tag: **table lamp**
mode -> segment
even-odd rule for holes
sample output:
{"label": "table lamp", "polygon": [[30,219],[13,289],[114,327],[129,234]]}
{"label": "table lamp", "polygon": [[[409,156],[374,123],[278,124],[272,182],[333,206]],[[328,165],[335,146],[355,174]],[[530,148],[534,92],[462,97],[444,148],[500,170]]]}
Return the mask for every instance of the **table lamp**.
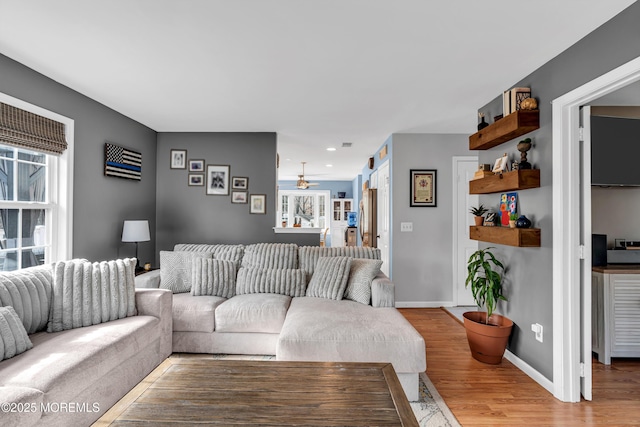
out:
{"label": "table lamp", "polygon": [[135,256],[137,261],[136,266],[136,270],[140,270],[140,263],[138,257],[138,242],[150,241],[150,237],[148,220],[125,220],[124,223],[122,235],[122,242],[134,242],[136,246]]}

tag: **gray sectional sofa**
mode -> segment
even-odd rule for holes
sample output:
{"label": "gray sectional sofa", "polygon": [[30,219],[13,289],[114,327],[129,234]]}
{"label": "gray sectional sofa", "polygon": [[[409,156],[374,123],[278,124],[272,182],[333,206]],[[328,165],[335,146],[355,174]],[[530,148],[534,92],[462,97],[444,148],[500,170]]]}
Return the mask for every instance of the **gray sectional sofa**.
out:
{"label": "gray sectional sofa", "polygon": [[277,360],[300,361],[392,362],[409,400],[418,400],[418,374],[426,370],[425,344],[422,337],[394,307],[394,285],[379,269],[381,262],[379,249],[357,247],[328,248],[324,247],[299,247],[294,244],[260,244],[247,245],[215,245],[177,244],[173,250],[160,253],[161,269],[136,277],[136,287],[165,288],[173,290],[173,353],[210,353],[275,355]]}
{"label": "gray sectional sofa", "polygon": [[0,363],[0,426],[89,426],[171,354],[172,314],[172,292],[161,289],[135,289],[134,259],[94,263],[83,260],[74,260],[0,274],[0,352],[4,359]]}

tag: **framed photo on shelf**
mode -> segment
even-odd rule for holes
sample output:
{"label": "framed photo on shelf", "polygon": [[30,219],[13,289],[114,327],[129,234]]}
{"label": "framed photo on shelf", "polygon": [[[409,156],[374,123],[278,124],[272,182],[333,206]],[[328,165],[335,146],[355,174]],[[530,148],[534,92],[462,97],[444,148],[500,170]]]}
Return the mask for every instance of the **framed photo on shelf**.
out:
{"label": "framed photo on shelf", "polygon": [[187,161],[186,159],[187,155],[187,151],[183,150],[171,149],[170,154],[170,169],[186,169],[186,165]]}
{"label": "framed photo on shelf", "polygon": [[505,153],[506,154],[499,158],[495,161],[492,171],[493,172],[497,174],[505,172],[509,171],[508,170],[508,155]]}
{"label": "framed photo on shelf", "polygon": [[204,172],[204,160],[202,159],[190,159],[189,162],[189,171],[192,172]]}
{"label": "framed photo on shelf", "polygon": [[247,204],[248,202],[248,193],[245,191],[232,191],[231,194],[231,201],[232,203],[243,204]]}
{"label": "framed photo on shelf", "polygon": [[232,189],[237,190],[248,190],[248,182],[249,178],[247,177],[232,177]]}
{"label": "framed photo on shelf", "polygon": [[410,169],[410,207],[437,207],[437,170],[427,169]]}
{"label": "framed photo on shelf", "polygon": [[230,165],[207,165],[206,178],[206,195],[229,195],[230,185]]}
{"label": "framed photo on shelf", "polygon": [[250,214],[266,214],[266,194],[250,194]]}
{"label": "framed photo on shelf", "polygon": [[191,186],[204,186],[204,174],[189,174],[188,177],[188,185]]}

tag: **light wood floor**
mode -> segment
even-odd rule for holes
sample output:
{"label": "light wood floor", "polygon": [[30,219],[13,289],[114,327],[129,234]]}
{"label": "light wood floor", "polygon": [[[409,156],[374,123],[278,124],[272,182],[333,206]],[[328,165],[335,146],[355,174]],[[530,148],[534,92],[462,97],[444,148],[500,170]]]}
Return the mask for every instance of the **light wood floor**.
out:
{"label": "light wood floor", "polygon": [[593,379],[593,402],[564,403],[557,400],[548,392],[507,360],[496,366],[486,365],[476,361],[470,356],[464,328],[460,322],[441,309],[400,309],[402,313],[426,339],[427,373],[446,403],[463,426],[640,426],[640,359],[615,359],[610,367],[594,362]]}

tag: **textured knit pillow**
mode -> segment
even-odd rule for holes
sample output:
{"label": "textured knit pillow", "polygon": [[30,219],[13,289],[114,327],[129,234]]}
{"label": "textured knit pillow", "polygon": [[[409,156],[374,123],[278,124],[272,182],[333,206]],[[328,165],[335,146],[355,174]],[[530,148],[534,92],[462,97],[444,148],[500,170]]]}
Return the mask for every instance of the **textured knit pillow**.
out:
{"label": "textured knit pillow", "polygon": [[236,288],[236,294],[270,293],[297,297],[304,296],[306,287],[306,274],[304,270],[296,269],[269,269],[246,267],[242,267],[238,272]]}
{"label": "textured knit pillow", "polygon": [[311,297],[317,297],[338,300],[342,299],[346,288],[350,270],[352,258],[348,257],[319,257],[307,289],[306,296]]}
{"label": "textured knit pillow", "polygon": [[13,307],[8,306],[4,307],[0,307],[0,354],[3,360],[11,358],[32,348],[33,345],[29,338],[24,326]]}
{"label": "textured knit pillow", "polygon": [[192,281],[192,262],[195,257],[206,258],[212,258],[212,253],[177,251],[160,251],[160,263],[161,277],[160,288],[171,290],[174,293],[185,293],[191,291]]}
{"label": "textured knit pillow", "polygon": [[135,296],[135,258],[115,260],[91,263],[85,260],[74,260],[57,262],[53,268],[53,287],[51,308],[46,332],[55,332],[93,325],[136,315]]}
{"label": "textured knit pillow", "polygon": [[347,287],[344,294],[344,299],[355,301],[364,304],[369,305],[371,301],[371,285],[372,281],[379,272],[382,264],[382,260],[356,259],[352,259],[352,260]]}
{"label": "textured knit pillow", "polygon": [[236,284],[236,262],[214,259],[210,259],[195,257],[192,263],[192,280],[191,293],[195,296],[201,296],[206,295],[227,298],[234,296]]}

